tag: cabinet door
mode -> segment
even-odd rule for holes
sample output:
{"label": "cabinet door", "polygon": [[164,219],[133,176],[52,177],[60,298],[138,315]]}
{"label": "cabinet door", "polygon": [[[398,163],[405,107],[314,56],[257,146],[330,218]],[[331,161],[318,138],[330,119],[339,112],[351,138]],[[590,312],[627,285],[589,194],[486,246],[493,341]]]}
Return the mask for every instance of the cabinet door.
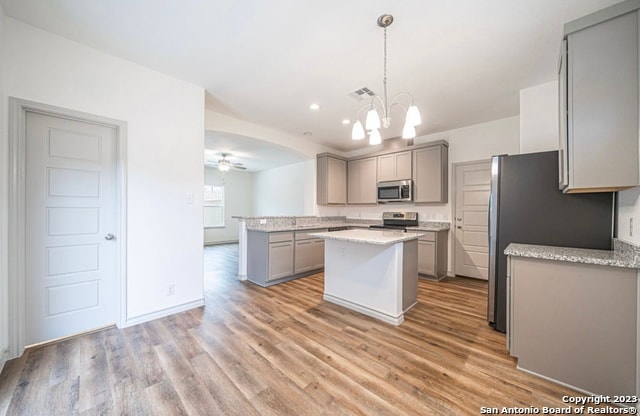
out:
{"label": "cabinet door", "polygon": [[321,156],[317,158],[317,196],[316,194],[317,203],[321,205],[338,204],[346,204],[347,196],[347,172],[346,161],[328,156]]}
{"label": "cabinet door", "polygon": [[361,173],[363,161],[361,160],[356,160],[347,162],[347,204],[357,204],[361,203]]}
{"label": "cabinet door", "polygon": [[324,267],[324,239],[315,239],[312,244],[313,250],[311,270],[320,269]]}
{"label": "cabinet door", "polygon": [[346,161],[332,158],[328,158],[328,203],[333,204],[346,204]]}
{"label": "cabinet door", "polygon": [[293,242],[289,241],[290,242],[274,243],[269,243],[269,271],[268,280],[274,280],[280,278],[287,277],[293,274]]}
{"label": "cabinet door", "polygon": [[313,240],[306,240],[302,241],[296,241],[295,246],[295,262],[294,273],[296,274],[304,272],[311,270],[313,261]]}
{"label": "cabinet door", "polygon": [[425,274],[431,276],[436,276],[435,262],[436,249],[435,251],[435,242],[431,241],[418,240],[418,272],[421,274]]}
{"label": "cabinet door", "polygon": [[567,129],[567,48],[567,42],[563,40],[561,47],[558,75],[558,88],[559,120],[559,188],[561,191],[568,186],[568,165],[567,142],[568,138]]}
{"label": "cabinet door", "polygon": [[600,23],[568,35],[567,39],[568,91],[568,120],[569,184],[565,191],[572,192],[606,191],[638,185],[638,20],[637,12],[632,12]]}
{"label": "cabinet door", "polygon": [[391,181],[396,180],[396,161],[395,154],[391,154],[387,155],[377,156],[377,173],[378,181]]}
{"label": "cabinet door", "polygon": [[414,162],[413,166],[414,176],[414,201],[420,203],[447,203],[447,190],[448,184],[446,146],[434,146],[413,151],[413,156]]}
{"label": "cabinet door", "polygon": [[377,204],[377,163],[376,158],[363,159],[360,171],[360,199],[363,204]]}
{"label": "cabinet door", "polygon": [[396,167],[395,180],[408,180],[412,179],[412,155],[411,151],[404,152],[395,154],[395,161]]}
{"label": "cabinet door", "polygon": [[349,161],[347,173],[348,179],[348,189],[347,193],[348,197],[347,204],[373,204],[377,203],[377,162],[376,158],[368,158],[359,160]]}

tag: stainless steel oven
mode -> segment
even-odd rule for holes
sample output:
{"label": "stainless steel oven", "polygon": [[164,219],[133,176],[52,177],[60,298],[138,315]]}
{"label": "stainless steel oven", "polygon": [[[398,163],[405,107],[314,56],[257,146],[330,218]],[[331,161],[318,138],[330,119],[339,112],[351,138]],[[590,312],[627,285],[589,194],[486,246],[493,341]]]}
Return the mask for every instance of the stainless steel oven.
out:
{"label": "stainless steel oven", "polygon": [[402,181],[394,181],[378,182],[377,189],[377,199],[379,203],[396,202],[408,202],[413,200],[413,185],[411,180],[404,180]]}

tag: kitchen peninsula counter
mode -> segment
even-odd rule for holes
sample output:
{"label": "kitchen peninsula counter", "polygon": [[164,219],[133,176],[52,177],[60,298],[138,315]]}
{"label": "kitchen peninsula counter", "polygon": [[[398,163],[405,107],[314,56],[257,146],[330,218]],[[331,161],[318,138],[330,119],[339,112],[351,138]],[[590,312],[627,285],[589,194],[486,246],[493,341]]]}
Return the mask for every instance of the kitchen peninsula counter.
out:
{"label": "kitchen peninsula counter", "polygon": [[602,250],[536,245],[511,243],[506,249],[504,253],[508,256],[530,258],[596,265],[629,268],[640,268],[640,253],[636,247],[616,239],[614,242],[614,250]]}
{"label": "kitchen peninsula counter", "polygon": [[418,238],[424,234],[409,232],[370,230],[348,230],[334,232],[312,233],[311,236],[325,239],[325,283],[323,299],[394,325],[400,325],[404,320],[404,313],[416,304],[418,284]]}
{"label": "kitchen peninsula counter", "polygon": [[614,239],[614,251],[517,244],[510,244],[505,251],[507,257],[507,343],[510,354],[518,359],[518,368],[593,395],[636,395],[636,380],[638,333],[637,328],[639,247]]}

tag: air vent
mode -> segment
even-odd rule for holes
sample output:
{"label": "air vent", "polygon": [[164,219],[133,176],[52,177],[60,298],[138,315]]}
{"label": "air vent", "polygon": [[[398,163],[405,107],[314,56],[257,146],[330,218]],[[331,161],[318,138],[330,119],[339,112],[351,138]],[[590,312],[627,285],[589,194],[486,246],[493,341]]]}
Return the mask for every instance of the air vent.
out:
{"label": "air vent", "polygon": [[370,98],[371,97],[375,96],[375,93],[372,91],[367,87],[363,87],[359,89],[350,93],[351,96],[359,100],[365,100]]}

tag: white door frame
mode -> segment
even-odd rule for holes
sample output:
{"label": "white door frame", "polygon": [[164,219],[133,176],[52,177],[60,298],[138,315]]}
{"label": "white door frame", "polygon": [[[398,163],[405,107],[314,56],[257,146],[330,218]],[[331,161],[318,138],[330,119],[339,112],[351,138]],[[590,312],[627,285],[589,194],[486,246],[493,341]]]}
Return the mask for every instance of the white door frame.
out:
{"label": "white door frame", "polygon": [[126,322],[126,245],[127,238],[126,221],[126,154],[127,126],[126,122],[95,115],[25,100],[9,96],[9,159],[8,262],[9,277],[8,282],[8,306],[9,358],[21,356],[26,345],[26,289],[25,285],[26,275],[26,191],[25,187],[26,175],[26,112],[33,112],[88,123],[103,125],[116,129],[116,228],[117,232],[116,245],[116,296],[113,300],[116,304],[116,325],[121,328]]}
{"label": "white door frame", "polygon": [[451,163],[452,168],[451,177],[452,183],[451,194],[451,223],[453,234],[450,242],[451,246],[452,273],[455,277],[456,265],[456,238],[457,234],[456,219],[455,215],[456,213],[456,182],[457,184],[456,168],[459,166],[470,165],[480,163],[491,162],[491,159],[482,159],[478,160],[453,163]]}

